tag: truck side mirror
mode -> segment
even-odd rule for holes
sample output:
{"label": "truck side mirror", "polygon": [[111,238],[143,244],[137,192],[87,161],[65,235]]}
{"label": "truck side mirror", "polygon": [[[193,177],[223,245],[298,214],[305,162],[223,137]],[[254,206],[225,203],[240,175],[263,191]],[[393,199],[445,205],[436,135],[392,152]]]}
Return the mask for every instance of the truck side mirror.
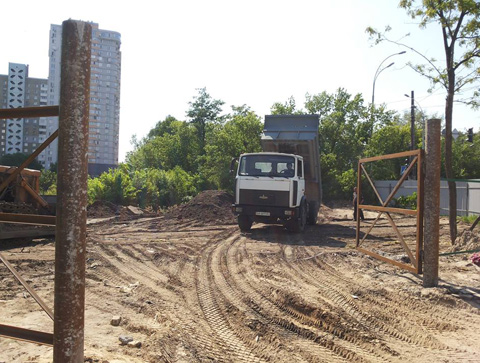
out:
{"label": "truck side mirror", "polygon": [[238,163],[238,159],[236,158],[232,158],[230,165],[230,174],[234,174],[235,172],[235,165],[237,161]]}

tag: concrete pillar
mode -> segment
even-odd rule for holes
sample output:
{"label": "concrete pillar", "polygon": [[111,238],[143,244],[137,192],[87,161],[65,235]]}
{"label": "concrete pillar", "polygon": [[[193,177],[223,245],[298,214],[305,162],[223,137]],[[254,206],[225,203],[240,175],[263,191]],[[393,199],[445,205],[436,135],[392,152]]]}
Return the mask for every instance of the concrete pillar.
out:
{"label": "concrete pillar", "polygon": [[439,253],[439,228],[440,206],[440,179],[441,157],[441,145],[440,141],[441,127],[441,120],[437,119],[429,119],[426,124],[425,168],[424,191],[424,254],[423,287],[434,287],[438,285]]}
{"label": "concrete pillar", "polygon": [[55,268],[54,325],[54,363],[84,363],[84,324],[85,288],[86,219],[88,162],[88,131],[90,84],[91,39],[92,29],[90,24],[78,21],[69,20],[63,22],[62,31],[61,92],[59,107],[58,186],[56,229]]}

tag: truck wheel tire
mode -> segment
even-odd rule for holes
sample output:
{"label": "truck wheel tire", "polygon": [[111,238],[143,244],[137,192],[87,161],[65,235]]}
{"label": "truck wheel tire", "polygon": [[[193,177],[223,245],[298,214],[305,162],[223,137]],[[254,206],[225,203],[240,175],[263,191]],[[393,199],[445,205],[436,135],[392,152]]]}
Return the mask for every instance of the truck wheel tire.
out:
{"label": "truck wheel tire", "polygon": [[243,215],[239,215],[237,219],[239,228],[243,232],[250,231],[253,221],[250,217]]}
{"label": "truck wheel tire", "polygon": [[309,203],[308,215],[307,220],[307,224],[311,225],[315,225],[317,222],[317,217],[318,211],[317,206],[315,201],[313,201]]}
{"label": "truck wheel tire", "polygon": [[290,221],[286,227],[289,230],[296,233],[303,232],[305,228],[305,226],[307,222],[307,204],[303,201],[299,209],[299,214],[298,218],[296,218]]}

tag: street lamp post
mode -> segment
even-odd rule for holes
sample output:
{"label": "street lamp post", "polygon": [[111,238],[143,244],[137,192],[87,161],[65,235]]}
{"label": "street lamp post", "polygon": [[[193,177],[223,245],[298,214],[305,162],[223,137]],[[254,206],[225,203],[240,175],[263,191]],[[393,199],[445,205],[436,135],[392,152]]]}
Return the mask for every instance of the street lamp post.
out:
{"label": "street lamp post", "polygon": [[376,71],[374,76],[372,94],[372,107],[374,104],[375,86],[376,80],[380,74],[381,72],[390,67],[395,63],[393,62],[391,63],[385,67],[382,68],[383,63],[388,59],[396,55],[401,55],[406,53],[406,51],[401,51],[403,52],[395,53],[387,57],[381,62]]}

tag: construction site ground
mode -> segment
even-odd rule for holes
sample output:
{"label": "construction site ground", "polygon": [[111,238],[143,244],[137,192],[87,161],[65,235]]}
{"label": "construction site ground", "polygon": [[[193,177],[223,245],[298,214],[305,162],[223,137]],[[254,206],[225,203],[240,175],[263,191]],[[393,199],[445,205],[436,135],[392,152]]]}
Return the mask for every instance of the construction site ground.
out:
{"label": "construction site ground", "polygon": [[[480,268],[470,261],[471,252],[440,256],[439,287],[426,289],[422,287],[422,277],[361,253],[355,249],[355,226],[350,205],[322,207],[317,225],[307,227],[303,234],[288,233],[281,225],[254,224],[250,233],[240,233],[230,209],[231,199],[225,192],[204,192],[188,203],[160,214],[124,213],[109,206],[90,211],[87,240],[86,277],[85,360],[89,362],[469,362],[478,362],[480,355]],[[54,286],[54,238],[0,240],[0,252],[9,260],[49,306],[53,308]],[[4,266],[0,263],[0,323],[49,332],[53,332],[53,323]],[[0,337],[0,362],[52,362],[52,348]],[[365,247],[407,264],[408,259],[387,219],[381,218],[365,243]],[[465,232],[466,225],[458,224],[460,236],[455,247],[449,243],[447,218],[441,218],[440,253],[480,248],[479,236],[475,233]],[[395,220],[408,241],[415,240],[416,220],[397,216]],[[368,212],[362,224],[362,235],[374,222],[376,214]],[[131,337],[135,342],[123,346],[119,337]],[[119,326],[111,325],[113,316],[122,317]]]}

